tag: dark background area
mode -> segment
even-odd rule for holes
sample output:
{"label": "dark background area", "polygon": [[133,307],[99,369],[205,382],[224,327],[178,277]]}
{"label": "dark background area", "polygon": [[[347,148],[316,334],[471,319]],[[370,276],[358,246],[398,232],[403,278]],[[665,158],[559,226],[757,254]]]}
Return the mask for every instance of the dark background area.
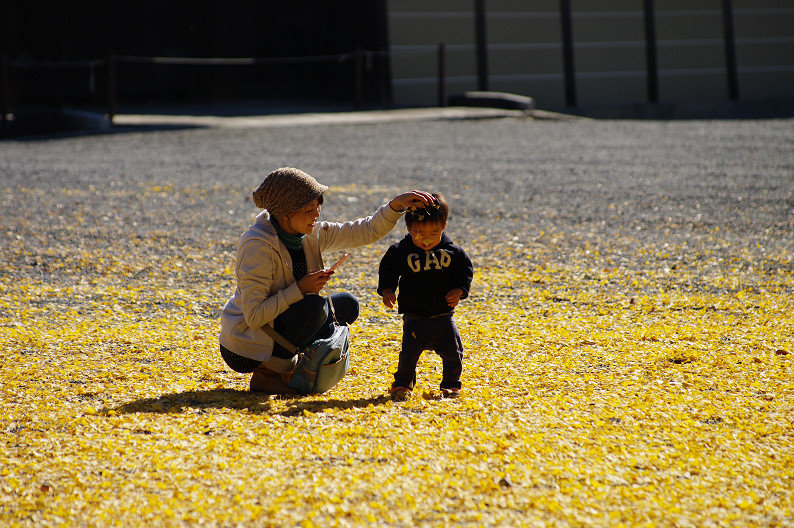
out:
{"label": "dark background area", "polygon": [[[11,108],[106,103],[109,77],[105,61],[110,56],[215,58],[279,58],[327,56],[315,61],[264,63],[238,66],[153,64],[120,59],[116,64],[116,92],[119,102],[181,101],[208,103],[245,98],[299,98],[353,100],[355,96],[354,50],[387,51],[385,0],[303,0],[299,2],[281,2],[269,0],[173,0],[124,2],[101,0],[83,0],[72,2],[36,0],[4,0],[0,13],[0,52],[5,61],[5,103]],[[362,94],[365,101],[389,102],[388,63],[384,53],[365,62]]]}

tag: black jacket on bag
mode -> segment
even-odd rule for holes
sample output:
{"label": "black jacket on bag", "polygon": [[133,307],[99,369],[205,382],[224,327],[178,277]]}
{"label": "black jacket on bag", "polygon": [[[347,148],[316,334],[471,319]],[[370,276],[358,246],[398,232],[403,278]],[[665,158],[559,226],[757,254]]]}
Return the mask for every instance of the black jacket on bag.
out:
{"label": "black jacket on bag", "polygon": [[468,297],[469,291],[473,276],[473,264],[463,249],[453,243],[445,232],[439,244],[430,250],[423,250],[414,245],[411,236],[407,235],[400,241],[390,246],[381,261],[379,269],[379,280],[377,292],[380,296],[384,290],[390,289],[398,293],[398,313],[411,313],[427,317],[435,315],[454,312],[454,308],[447,305],[446,294],[453,289],[460,288],[463,292],[461,299]]}

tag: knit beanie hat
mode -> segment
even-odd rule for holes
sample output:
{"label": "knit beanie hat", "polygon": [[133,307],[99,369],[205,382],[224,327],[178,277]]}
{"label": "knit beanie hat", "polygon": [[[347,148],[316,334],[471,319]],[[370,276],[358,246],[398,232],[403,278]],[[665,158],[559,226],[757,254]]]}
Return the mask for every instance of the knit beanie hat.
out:
{"label": "knit beanie hat", "polygon": [[277,218],[286,216],[305,207],[325,192],[329,187],[318,183],[313,177],[298,169],[287,167],[277,169],[266,176],[264,180],[252,194],[254,203],[257,207],[265,209],[273,216]]}

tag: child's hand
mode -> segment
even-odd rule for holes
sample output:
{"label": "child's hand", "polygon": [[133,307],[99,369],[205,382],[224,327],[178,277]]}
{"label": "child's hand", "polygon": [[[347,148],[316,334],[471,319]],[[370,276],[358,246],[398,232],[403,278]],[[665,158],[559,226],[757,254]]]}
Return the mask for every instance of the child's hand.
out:
{"label": "child's hand", "polygon": [[463,290],[459,288],[455,288],[447,293],[446,297],[447,305],[453,308],[457,306],[463,293]]}
{"label": "child's hand", "polygon": [[389,308],[393,308],[397,301],[397,297],[393,291],[394,290],[386,289],[382,291],[382,299],[385,306]]}

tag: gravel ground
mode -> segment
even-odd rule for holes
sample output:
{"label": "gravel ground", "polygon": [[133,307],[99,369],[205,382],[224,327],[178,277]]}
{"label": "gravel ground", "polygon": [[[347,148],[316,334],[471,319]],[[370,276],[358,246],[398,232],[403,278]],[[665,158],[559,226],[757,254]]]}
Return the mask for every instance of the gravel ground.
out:
{"label": "gravel ground", "polygon": [[[0,494],[0,518],[24,526],[134,524],[229,526],[332,524],[357,525],[566,526],[655,523],[665,526],[790,526],[792,379],[794,272],[794,120],[652,122],[508,118],[269,128],[140,130],[102,135],[0,142],[0,347],[4,354],[0,460],[9,469]],[[362,315],[354,327],[354,363],[346,380],[329,395],[280,399],[247,392],[249,377],[227,369],[217,351],[219,311],[234,289],[232,266],[237,238],[257,211],[249,195],[270,169],[295,164],[331,186],[322,216],[342,220],[368,213],[399,191],[416,187],[444,192],[454,207],[449,232],[471,254],[477,269],[472,295],[455,315],[465,343],[464,397],[454,403],[437,400],[440,359],[422,360],[415,398],[394,406],[383,396],[398,355],[401,323],[373,298],[377,260],[402,227],[369,249],[357,250],[330,284],[362,296]]]}
{"label": "gravel ground", "polygon": [[[453,207],[449,231],[454,240],[468,249],[479,266],[510,266],[515,262],[566,267],[590,254],[593,268],[609,265],[639,271],[708,257],[710,265],[791,267],[794,244],[794,120],[657,121],[543,120],[511,118],[378,124],[235,129],[206,128],[129,131],[123,133],[0,142],[2,275],[62,278],[67,282],[119,271],[106,262],[130,260],[123,273],[128,283],[161,269],[169,259],[183,258],[186,272],[169,277],[170,282],[190,284],[214,278],[232,260],[238,236],[256,212],[249,193],[271,169],[286,165],[298,166],[332,187],[322,214],[324,219],[341,220],[363,215],[402,189],[418,188],[442,191]],[[372,252],[373,256],[402,235],[400,227]],[[219,304],[231,292],[218,293]]]}

